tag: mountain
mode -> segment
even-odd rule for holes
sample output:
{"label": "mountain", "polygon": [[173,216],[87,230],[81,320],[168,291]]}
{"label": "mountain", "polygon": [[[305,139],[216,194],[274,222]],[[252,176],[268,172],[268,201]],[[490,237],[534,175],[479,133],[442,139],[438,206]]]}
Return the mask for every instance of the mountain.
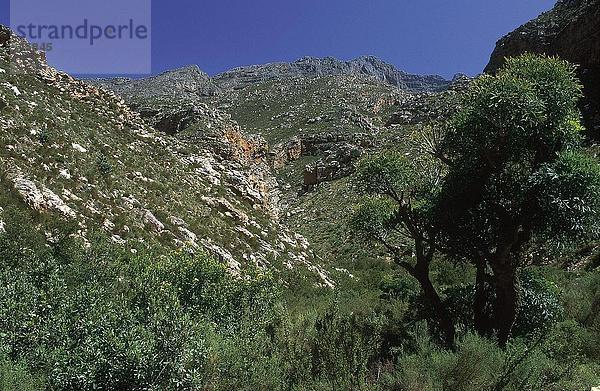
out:
{"label": "mountain", "polygon": [[[256,265],[275,271],[296,267],[310,272],[323,284],[331,284],[326,275],[316,264],[314,255],[307,240],[278,222],[278,186],[266,163],[266,150],[262,139],[243,136],[239,127],[225,114],[205,104],[179,105],[172,112],[154,108],[154,120],[174,119],[183,112],[186,119],[185,130],[173,136],[157,130],[113,93],[73,78],[46,65],[43,57],[4,26],[0,27],[0,227],[3,211],[13,207],[28,211],[44,230],[45,222],[52,221],[75,228],[74,234],[85,240],[95,232],[102,232],[116,244],[135,251],[140,248],[172,248],[205,249],[237,273],[247,265]],[[201,80],[203,75],[193,69],[187,70],[194,80]]]}
{"label": "mountain", "polygon": [[560,0],[552,10],[525,24],[499,40],[487,66],[485,72],[492,73],[499,69],[506,57],[518,55],[527,52],[551,55],[556,55],[579,65],[579,75],[584,85],[584,98],[581,107],[589,134],[596,139],[600,139],[600,0]]}
{"label": "mountain", "polygon": [[342,61],[331,57],[323,58],[306,57],[291,63],[274,63],[241,67],[210,77],[195,65],[168,71],[152,77],[140,79],[119,78],[88,80],[91,84],[104,87],[131,101],[146,101],[153,98],[178,99],[183,96],[187,99],[196,99],[240,89],[251,85],[268,81],[312,78],[330,76],[353,76],[373,79],[406,91],[417,92],[444,91],[451,83],[440,76],[408,74],[373,56],[363,56],[350,61]]}
{"label": "mountain", "polygon": [[214,95],[219,89],[213,82],[207,74],[203,72],[195,65],[191,65],[183,68],[167,71],[153,77],[141,79],[118,78],[91,80],[90,83],[103,86],[125,98],[141,97],[146,99],[156,97],[175,98],[182,95],[199,96]]}
{"label": "mountain", "polygon": [[[359,254],[365,258],[370,256],[352,240],[344,220],[356,201],[349,179],[360,157],[367,153],[389,146],[402,147],[410,144],[410,138],[416,137],[422,123],[451,111],[457,104],[452,101],[461,83],[468,83],[468,78],[461,75],[449,82],[438,76],[409,75],[370,55],[346,62],[331,58],[322,59],[307,57],[292,63],[279,63],[237,68],[210,79],[219,92],[213,94],[200,94],[179,90],[178,96],[171,96],[169,86],[172,81],[163,75],[135,81],[136,86],[123,94],[124,100],[157,129],[181,139],[190,133],[188,127],[194,124],[194,107],[205,106],[215,108],[238,124],[244,136],[255,135],[266,142],[267,162],[280,190],[279,217],[283,225],[307,238],[322,266],[334,266],[330,271],[335,279],[348,278],[334,268],[349,270],[358,276],[370,270],[357,272],[352,260]],[[119,94],[125,89],[119,86],[119,80],[113,81],[99,81],[102,86]],[[185,78],[188,72],[175,70],[166,74]],[[165,83],[155,89],[154,83]]]}
{"label": "mountain", "polygon": [[291,63],[275,63],[240,67],[220,74],[214,77],[215,83],[223,88],[229,88],[238,89],[254,83],[278,79],[304,77],[317,77],[337,75],[358,76],[367,76],[405,90],[421,92],[426,91],[437,91],[444,90],[449,85],[448,81],[439,76],[425,76],[409,74],[398,69],[374,56],[363,56],[350,61],[342,61],[332,57],[321,58],[305,57]]}

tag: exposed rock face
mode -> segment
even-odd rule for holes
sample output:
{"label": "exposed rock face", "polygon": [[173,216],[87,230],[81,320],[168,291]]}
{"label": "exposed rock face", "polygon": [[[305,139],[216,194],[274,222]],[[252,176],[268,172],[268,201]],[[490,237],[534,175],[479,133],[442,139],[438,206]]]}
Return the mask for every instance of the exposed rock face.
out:
{"label": "exposed rock face", "polygon": [[145,209],[144,214],[144,220],[145,224],[149,225],[152,229],[159,233],[163,231],[165,227],[163,223],[158,220],[151,211]]}
{"label": "exposed rock face", "polygon": [[159,104],[150,104],[146,103],[140,104],[130,103],[130,106],[139,113],[152,126],[156,129],[164,133],[171,135],[175,135],[185,130],[194,124],[201,123],[201,127],[207,129],[217,129],[228,120],[225,115],[210,107],[205,104],[193,102],[181,102],[177,101],[177,103]]}
{"label": "exposed rock face", "polygon": [[274,63],[262,65],[256,65],[236,68],[218,75],[214,77],[214,82],[222,88],[227,89],[239,89],[251,84],[270,80],[300,77],[313,77],[337,75],[347,75],[354,76],[358,75],[373,77],[378,80],[411,91],[440,91],[445,89],[450,85],[448,81],[439,76],[425,76],[408,74],[373,56],[363,56],[350,61],[343,61],[330,57],[322,58],[306,57],[291,63]]}
{"label": "exposed rock face", "polygon": [[162,112],[156,109],[138,110],[143,118],[148,118],[155,129],[156,129],[167,134],[174,135],[187,128],[192,123],[195,121],[198,115],[198,109],[193,106],[188,107],[183,107],[167,112]]}
{"label": "exposed rock face", "polygon": [[329,150],[325,151],[324,156],[316,162],[305,167],[303,179],[303,185],[305,190],[309,190],[320,183],[339,179],[350,175],[355,171],[355,167],[354,163],[363,155],[364,151],[360,146],[348,143],[334,144]]}
{"label": "exposed rock face", "polygon": [[363,134],[323,133],[324,134],[298,136],[285,143],[276,146],[271,156],[271,162],[275,169],[283,167],[288,163],[294,161],[304,156],[321,156],[317,161],[305,166],[303,174],[303,187],[307,191],[322,182],[336,180],[351,175],[355,170],[354,164],[363,154],[366,149],[374,148],[376,144],[371,135]]}
{"label": "exposed rock face", "polygon": [[498,43],[484,72],[493,73],[500,68],[506,57],[519,55],[527,52],[552,55],[557,55],[580,66],[579,75],[583,81],[585,98],[581,106],[589,134],[596,139],[600,139],[600,0],[560,0],[552,10],[541,15],[536,19],[527,23],[503,38]]}
{"label": "exposed rock face", "polygon": [[51,190],[43,186],[39,186],[33,181],[25,177],[19,168],[13,165],[5,163],[1,158],[0,161],[8,168],[5,168],[5,177],[12,185],[15,190],[27,205],[39,212],[58,212],[66,218],[72,219],[76,218],[76,213],[57,195]]}

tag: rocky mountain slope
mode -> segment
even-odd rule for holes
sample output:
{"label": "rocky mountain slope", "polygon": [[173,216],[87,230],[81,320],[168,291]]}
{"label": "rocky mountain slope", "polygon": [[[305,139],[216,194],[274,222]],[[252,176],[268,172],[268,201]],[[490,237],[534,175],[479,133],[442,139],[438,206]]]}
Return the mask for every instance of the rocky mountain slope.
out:
{"label": "rocky mountain slope", "polygon": [[[124,94],[126,101],[157,128],[185,140],[197,133],[189,120],[198,107],[214,107],[239,124],[247,139],[264,140],[267,162],[277,181],[280,190],[279,217],[284,224],[308,238],[321,262],[339,268],[332,271],[336,279],[348,274],[339,270],[357,270],[352,263],[361,253],[364,259],[369,259],[350,237],[344,220],[356,200],[348,178],[361,156],[377,149],[388,147],[409,147],[424,123],[451,112],[456,103],[451,102],[468,79],[460,75],[450,82],[434,77],[432,85],[427,77],[413,76],[420,84],[407,85],[409,79],[394,79],[393,73],[376,75],[376,70],[385,68],[379,60],[370,56],[347,63],[332,59],[304,59],[292,64],[271,64],[237,69],[212,79],[221,90],[213,95],[206,94],[182,93],[175,100],[164,93],[169,83],[155,89]],[[120,92],[112,83],[103,83],[104,87]],[[161,76],[147,79],[149,83],[160,81]],[[136,82],[138,86],[144,86],[144,79]],[[432,92],[441,88],[448,91],[441,93]]]}
{"label": "rocky mountain slope", "polygon": [[360,157],[365,146],[372,148],[380,144],[386,137],[378,136],[394,110],[394,105],[415,94],[432,94],[449,88],[454,83],[437,76],[424,76],[407,74],[373,56],[363,56],[351,61],[343,61],[332,58],[318,58],[306,57],[292,63],[276,63],[236,68],[211,78],[194,66],[170,71],[150,78],[135,80],[120,78],[88,81],[92,84],[106,88],[123,97],[130,106],[144,117],[157,129],[170,134],[179,134],[189,126],[199,105],[205,104],[226,113],[244,129],[246,134],[256,134],[267,141],[271,166],[281,170],[289,161],[293,167],[294,176],[301,178],[292,184],[285,183],[283,187],[310,186],[352,173],[351,164]]}
{"label": "rocky mountain slope", "polygon": [[451,83],[438,75],[416,75],[403,72],[373,56],[363,56],[350,61],[343,61],[330,57],[324,58],[306,57],[291,63],[274,63],[241,67],[210,77],[194,65],[168,71],[153,77],[141,79],[122,78],[90,80],[92,84],[105,87],[132,101],[136,99],[167,98],[175,98],[184,96],[188,99],[214,95],[220,92],[238,89],[251,85],[269,81],[313,78],[329,76],[367,77],[407,91],[418,92],[443,91]]}
{"label": "rocky mountain slope", "polygon": [[557,55],[580,66],[579,75],[583,82],[585,98],[581,107],[584,114],[588,131],[593,138],[600,139],[600,0],[560,0],[552,10],[541,15],[536,19],[529,22],[499,40],[487,66],[484,72],[494,72],[502,65],[505,57],[518,55],[527,52],[552,55]]}
{"label": "rocky mountain slope", "polygon": [[41,56],[31,50],[27,43],[2,26],[0,32],[0,211],[14,207],[31,209],[42,229],[48,220],[61,220],[75,227],[75,234],[84,238],[96,231],[104,231],[115,243],[135,250],[141,246],[204,248],[228,265],[235,273],[248,263],[280,270],[281,266],[307,268],[322,277],[321,283],[330,284],[324,272],[319,269],[306,239],[282,226],[277,219],[277,185],[266,164],[264,147],[260,141],[245,138],[228,116],[206,105],[196,105],[189,115],[190,121],[181,137],[174,137],[154,129],[114,94],[77,80],[46,65]]}

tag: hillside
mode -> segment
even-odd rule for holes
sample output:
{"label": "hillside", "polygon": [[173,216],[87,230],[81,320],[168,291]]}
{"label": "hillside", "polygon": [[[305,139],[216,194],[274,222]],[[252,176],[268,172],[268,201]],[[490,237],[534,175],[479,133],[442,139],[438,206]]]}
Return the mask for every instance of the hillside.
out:
{"label": "hillside", "polygon": [[[348,179],[360,158],[371,152],[391,147],[410,149],[424,125],[447,117],[457,109],[459,92],[470,81],[461,75],[445,85],[444,92],[419,91],[394,85],[367,74],[337,74],[341,68],[314,71],[303,77],[299,72],[289,73],[289,65],[268,65],[251,67],[252,74],[263,73],[274,67],[284,73],[268,72],[269,78],[241,77],[249,73],[240,69],[232,71],[231,78],[244,80],[244,85],[224,87],[216,76],[213,82],[222,89],[214,94],[201,96],[193,91],[182,92],[176,99],[170,98],[166,75],[176,75],[182,78],[172,84],[176,87],[187,83],[189,73],[180,70],[114,87],[119,81],[100,81],[101,85],[123,95],[126,101],[159,129],[185,140],[196,133],[196,128],[189,119],[190,110],[199,105],[214,107],[228,116],[252,139],[264,139],[267,162],[280,190],[279,217],[284,225],[308,238],[320,263],[331,268],[332,276],[338,281],[348,279],[348,273],[358,277],[361,285],[372,279],[375,269],[387,270],[390,266],[364,253],[347,231],[346,219],[358,199]],[[342,64],[336,60],[327,60],[334,64]],[[313,60],[304,59],[306,65]]]}
{"label": "hillside", "polygon": [[[2,196],[0,208],[24,204],[40,215],[38,220],[62,218],[76,225],[76,233],[84,238],[92,231],[102,230],[118,244],[132,248],[159,245],[174,248],[183,246],[204,248],[226,263],[235,272],[249,263],[267,267],[280,265],[308,267],[323,275],[313,264],[313,256],[305,239],[281,226],[277,221],[277,186],[266,165],[264,148],[260,143],[245,138],[227,116],[205,105],[196,106],[192,114],[195,128],[189,129],[187,142],[167,135],[152,128],[113,94],[74,79],[49,67],[19,39],[2,26],[0,33],[1,43],[0,76],[1,128]],[[29,61],[9,64],[9,45]],[[19,65],[21,73],[14,72]]]}

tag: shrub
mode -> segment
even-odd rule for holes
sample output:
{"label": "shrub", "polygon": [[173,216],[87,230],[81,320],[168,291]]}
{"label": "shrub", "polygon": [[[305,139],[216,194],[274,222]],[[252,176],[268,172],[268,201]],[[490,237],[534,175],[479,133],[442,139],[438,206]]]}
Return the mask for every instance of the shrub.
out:
{"label": "shrub", "polygon": [[0,268],[0,338],[11,358],[25,361],[34,369],[46,374],[50,388],[86,390],[97,389],[165,389],[200,388],[211,379],[211,351],[216,334],[225,339],[243,329],[246,321],[258,335],[273,318],[277,288],[267,275],[250,272],[246,279],[236,279],[219,264],[202,254],[194,255],[182,252],[157,257],[152,254],[124,258],[124,252],[97,238],[88,249],[62,243],[62,249],[46,246],[42,238],[36,237],[36,231],[20,216],[17,223],[8,221],[6,233],[0,235],[0,251],[3,263]]}
{"label": "shrub", "polygon": [[[426,327],[421,326],[416,329],[416,345],[414,350],[404,352],[398,357],[397,370],[386,374],[384,379],[385,389],[425,391],[442,390],[464,391],[495,390],[515,391],[548,389],[553,390],[582,390],[589,389],[600,381],[598,375],[593,373],[599,365],[582,362],[576,353],[580,347],[580,331],[573,330],[572,325],[565,324],[553,327],[550,338],[533,341],[526,343],[515,338],[502,350],[495,342],[472,334],[466,334],[458,341],[455,353],[445,350],[432,343]],[[565,333],[574,333],[575,337],[568,337]]]}
{"label": "shrub", "polygon": [[98,154],[96,159],[96,163],[99,173],[103,176],[107,176],[111,174],[113,170],[113,168],[109,160],[105,154],[101,153],[99,154]]}

